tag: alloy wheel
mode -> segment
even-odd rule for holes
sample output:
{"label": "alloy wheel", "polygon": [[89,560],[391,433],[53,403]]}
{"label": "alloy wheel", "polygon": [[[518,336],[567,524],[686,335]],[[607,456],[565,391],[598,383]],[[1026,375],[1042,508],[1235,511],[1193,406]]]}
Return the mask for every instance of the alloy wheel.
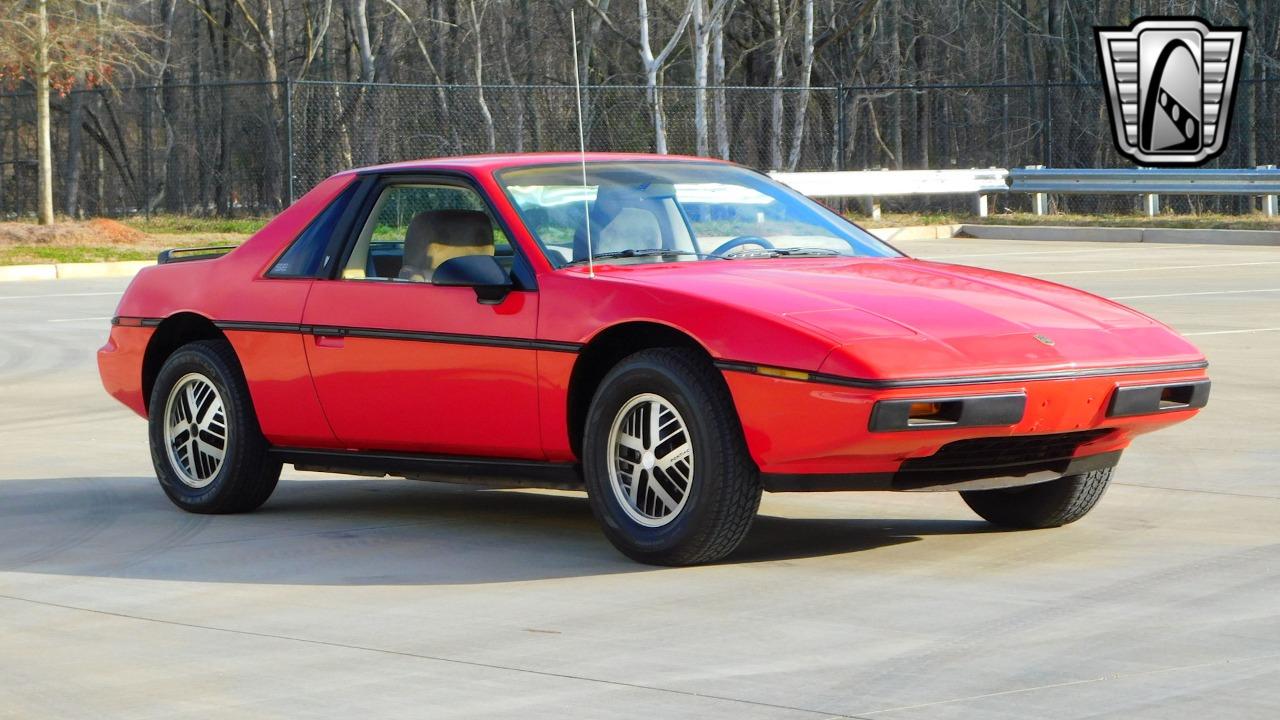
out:
{"label": "alloy wheel", "polygon": [[222,466],[230,435],[223,399],[212,381],[200,373],[189,373],[178,380],[170,391],[165,412],[164,438],[169,462],[180,480],[189,487],[199,489],[208,486],[217,475]]}
{"label": "alloy wheel", "polygon": [[612,489],[621,507],[632,520],[645,527],[661,527],[674,520],[687,503],[694,479],[694,461],[692,439],[684,419],[672,404],[658,395],[645,392],[625,402],[613,420],[608,445],[608,470]]}

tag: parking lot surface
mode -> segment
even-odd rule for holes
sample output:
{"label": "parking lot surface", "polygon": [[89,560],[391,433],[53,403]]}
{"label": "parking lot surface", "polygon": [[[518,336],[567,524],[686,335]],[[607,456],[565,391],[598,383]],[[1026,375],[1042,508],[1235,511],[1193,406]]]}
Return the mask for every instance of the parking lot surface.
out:
{"label": "parking lot surface", "polygon": [[617,554],[598,531],[581,493],[489,490],[398,480],[358,479],[287,471],[275,495],[259,513],[216,517],[182,514],[166,501],[151,472],[144,422],[105,396],[93,359],[126,280],[0,283],[0,718],[213,718],[217,717],[750,718],[1276,718],[1280,711],[1280,247],[955,240],[898,243],[913,255],[1034,275],[1115,298],[1163,320],[1192,338],[1209,356],[1214,387],[1209,407],[1195,420],[1135,442],[1099,508],[1073,527],[1033,532],[995,532],[951,493],[767,495],[748,541],[728,563],[664,570],[635,564]]}

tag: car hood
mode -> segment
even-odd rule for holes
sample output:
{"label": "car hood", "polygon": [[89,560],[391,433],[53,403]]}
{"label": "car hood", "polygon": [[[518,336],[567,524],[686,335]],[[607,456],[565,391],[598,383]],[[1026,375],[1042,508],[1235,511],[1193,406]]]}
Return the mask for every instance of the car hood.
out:
{"label": "car hood", "polygon": [[835,348],[818,370],[857,377],[920,377],[1190,362],[1204,359],[1196,348],[1171,330],[1143,314],[1100,297],[1050,282],[983,269],[903,258],[782,258],[768,259],[610,266],[606,274],[683,294],[694,294],[726,306],[786,323],[829,340]]}

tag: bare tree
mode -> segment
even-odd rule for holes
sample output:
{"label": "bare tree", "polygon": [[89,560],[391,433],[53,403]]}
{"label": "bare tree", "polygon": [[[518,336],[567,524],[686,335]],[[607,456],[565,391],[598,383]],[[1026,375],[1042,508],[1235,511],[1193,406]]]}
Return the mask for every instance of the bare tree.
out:
{"label": "bare tree", "polygon": [[477,98],[477,102],[483,119],[487,140],[487,149],[492,153],[496,148],[496,136],[493,116],[488,106],[484,93],[483,64],[483,36],[481,22],[484,13],[477,13],[475,0],[470,0],[470,15],[471,19],[474,50],[474,68]]}
{"label": "bare tree", "polygon": [[10,9],[10,14],[0,18],[0,75],[13,79],[27,79],[34,85],[37,116],[38,175],[38,219],[41,224],[50,224],[54,221],[50,103],[50,92],[66,93],[78,80],[88,86],[111,83],[114,72],[120,69],[142,70],[147,55],[141,41],[150,34],[144,27],[114,14],[101,14],[87,18],[78,12],[86,0],[30,0]]}
{"label": "bare tree", "polygon": [[804,5],[803,16],[802,58],[799,82],[800,86],[799,97],[793,115],[793,129],[790,149],[787,161],[787,169],[794,171],[799,164],[804,135],[806,117],[810,94],[812,72],[815,56],[814,29],[814,0],[803,0]]}
{"label": "bare tree", "polygon": [[727,105],[725,93],[726,72],[724,42],[726,17],[730,14],[737,0],[732,0],[720,16],[713,18],[711,25],[712,63],[712,83],[715,87],[713,98],[713,113],[718,156],[728,161],[730,154],[730,142],[727,118]]}
{"label": "bare tree", "polygon": [[654,55],[651,40],[651,19],[648,0],[638,0],[638,38],[633,38],[614,23],[598,4],[586,0],[608,27],[637,49],[640,56],[646,83],[646,99],[653,124],[655,152],[665,155],[668,151],[665,118],[662,105],[660,86],[660,77],[668,60],[675,49],[692,15],[694,4],[700,0],[690,0],[681,15],[676,28],[661,51]]}
{"label": "bare tree", "polygon": [[650,17],[647,0],[638,0],[639,24],[639,50],[645,74],[647,99],[654,127],[655,141],[655,152],[662,154],[668,153],[665,119],[661,99],[659,84],[659,76],[690,19],[692,7],[699,0],[690,0],[689,5],[682,14],[677,27],[666,44],[657,55],[653,54],[650,38]]}
{"label": "bare tree", "polygon": [[[695,0],[691,3],[692,13],[692,41],[695,95],[695,119],[696,155],[705,156],[709,154],[707,110],[708,61],[712,43],[712,37],[722,25],[721,20],[731,0],[715,0],[713,4],[707,0]],[[723,38],[720,34],[720,48],[723,53]]]}

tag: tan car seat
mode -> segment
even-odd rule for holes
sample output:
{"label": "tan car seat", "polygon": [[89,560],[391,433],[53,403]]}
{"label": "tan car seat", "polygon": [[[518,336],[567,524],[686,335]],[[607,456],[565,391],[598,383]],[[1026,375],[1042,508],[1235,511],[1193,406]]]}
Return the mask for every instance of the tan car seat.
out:
{"label": "tan car seat", "polygon": [[468,255],[494,255],[493,230],[488,216],[481,211],[448,209],[425,211],[414,216],[410,222],[405,239],[403,264],[399,274],[399,279],[419,282],[429,282],[435,268],[450,258]]}

